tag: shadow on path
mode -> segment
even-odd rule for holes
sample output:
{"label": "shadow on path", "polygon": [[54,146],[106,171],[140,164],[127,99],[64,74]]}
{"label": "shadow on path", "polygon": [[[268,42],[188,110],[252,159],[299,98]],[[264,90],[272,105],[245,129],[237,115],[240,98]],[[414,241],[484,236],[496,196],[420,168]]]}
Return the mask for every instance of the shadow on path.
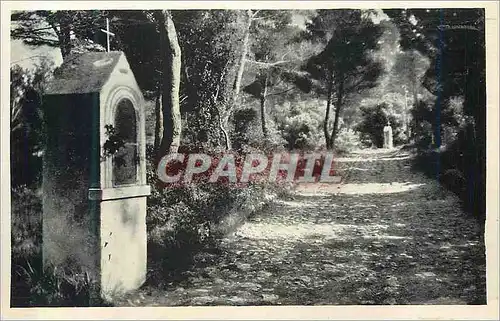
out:
{"label": "shadow on path", "polygon": [[218,253],[200,253],[196,259],[198,264],[184,275],[184,280],[163,290],[149,286],[118,301],[116,305],[159,306],[200,305],[333,305],[380,304],[485,304],[486,298],[485,257],[483,240],[477,222],[463,213],[456,197],[442,188],[438,183],[410,170],[411,155],[398,151],[372,151],[338,159],[338,167],[345,180],[342,184],[322,187],[299,186],[291,198],[278,200],[265,212],[252,218],[234,233],[222,240]]}

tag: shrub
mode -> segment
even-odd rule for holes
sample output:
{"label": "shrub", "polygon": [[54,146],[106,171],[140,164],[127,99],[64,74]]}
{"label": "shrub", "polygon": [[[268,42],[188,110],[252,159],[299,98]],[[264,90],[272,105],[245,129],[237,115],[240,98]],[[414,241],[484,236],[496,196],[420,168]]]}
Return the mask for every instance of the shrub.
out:
{"label": "shrub", "polygon": [[42,213],[42,205],[40,196],[34,191],[24,186],[11,189],[11,247],[13,257],[32,257],[40,254],[40,247],[42,239],[42,229],[41,225]]}
{"label": "shrub", "polygon": [[[283,188],[270,183],[249,183],[244,186],[240,184],[224,182],[210,183],[195,177],[192,183],[185,185],[179,184],[167,186],[158,181],[153,163],[150,163],[148,169],[148,180],[152,186],[152,192],[148,200],[147,224],[148,234],[148,246],[150,270],[149,280],[157,284],[175,280],[192,264],[195,254],[202,249],[213,248],[217,245],[218,240],[244,221],[247,217],[265,206],[269,200],[265,198],[267,194],[274,193]],[[188,153],[190,149],[183,145],[178,151]],[[218,150],[212,149],[210,154],[215,156],[219,154]],[[244,149],[252,148],[246,145]],[[235,154],[237,160],[239,155]]]}
{"label": "shrub", "polygon": [[317,147],[319,142],[324,141],[322,128],[324,119],[324,106],[322,102],[318,100],[302,100],[293,104],[289,103],[285,103],[274,106],[273,114],[277,129],[285,141],[288,149],[313,149]]}
{"label": "shrub", "polygon": [[455,141],[439,149],[419,149],[416,161],[416,166],[426,174],[431,177],[438,178],[441,183],[460,197],[466,210],[478,218],[484,225],[486,198],[485,177],[481,175],[481,166],[485,166],[485,160],[478,157],[478,149],[475,145],[470,132],[473,129],[466,127],[460,130]]}
{"label": "shrub", "polygon": [[42,230],[41,222],[42,208],[41,200],[34,191],[24,186],[11,189],[11,291],[11,306],[31,306],[32,288],[26,273],[22,270],[28,271],[41,268],[41,252]]}
{"label": "shrub", "polygon": [[335,148],[338,153],[345,153],[351,151],[360,147],[361,145],[360,135],[358,133],[351,129],[342,128],[339,132],[336,138],[335,143]]}
{"label": "shrub", "polygon": [[[193,257],[199,249],[215,246],[220,238],[240,224],[250,215],[263,208],[270,199],[267,195],[279,193],[284,187],[267,182],[249,183],[244,187],[227,183],[207,183],[199,182],[195,184],[164,188],[157,184],[156,171],[151,161],[147,170],[148,181],[152,186],[152,193],[148,200],[147,224],[150,279],[160,283],[174,280],[193,263]],[[41,230],[42,205],[39,193],[25,186],[12,189],[12,306],[74,306],[107,305],[94,294],[98,292],[97,287],[84,272],[67,267],[42,268],[41,246],[42,238]],[[148,148],[148,158],[153,160],[151,148]]]}
{"label": "shrub", "polygon": [[36,65],[33,69],[24,69],[16,65],[12,66],[10,72],[10,102],[11,118],[10,122],[11,144],[10,152],[11,158],[11,185],[16,186],[26,184],[30,185],[35,183],[40,180],[42,165],[40,156],[43,146],[42,109],[41,111],[42,96],[45,84],[52,74],[53,64],[47,60],[42,60],[40,64]]}
{"label": "shrub", "polygon": [[485,174],[486,164],[483,139],[481,139],[481,130],[473,116],[467,115],[464,109],[464,97],[457,96],[449,98],[443,106],[440,116],[440,131],[441,145],[438,150],[433,137],[436,131],[434,110],[431,104],[421,101],[412,109],[412,115],[414,119],[414,126],[413,131],[416,144],[418,148],[418,157],[415,164],[428,175],[438,179],[442,184],[460,197],[466,210],[478,218],[484,224],[486,201],[486,179]]}

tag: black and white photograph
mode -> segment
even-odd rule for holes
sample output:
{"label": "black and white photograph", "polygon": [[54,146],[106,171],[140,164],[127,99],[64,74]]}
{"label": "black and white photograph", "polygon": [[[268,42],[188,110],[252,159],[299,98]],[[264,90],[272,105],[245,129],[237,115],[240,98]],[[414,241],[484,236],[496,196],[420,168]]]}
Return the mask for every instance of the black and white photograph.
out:
{"label": "black and white photograph", "polygon": [[[107,309],[127,307],[273,307],[302,306],[355,307],[470,306],[489,308],[498,305],[498,176],[498,133],[498,90],[498,33],[498,2],[436,4],[421,2],[364,2],[363,6],[321,1],[304,3],[227,1],[225,5],[155,3],[130,7],[75,6],[63,1],[60,6],[17,5],[12,1],[2,12],[2,53],[2,199],[11,204],[2,209],[2,279],[2,306],[11,310],[64,307],[97,307]],[[475,316],[498,318],[498,308]]]}

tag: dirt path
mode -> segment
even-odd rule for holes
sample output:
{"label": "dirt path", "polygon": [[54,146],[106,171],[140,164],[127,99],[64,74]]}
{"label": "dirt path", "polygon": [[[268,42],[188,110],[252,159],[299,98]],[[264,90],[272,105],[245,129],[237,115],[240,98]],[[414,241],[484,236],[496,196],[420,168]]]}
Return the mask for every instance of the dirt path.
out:
{"label": "dirt path", "polygon": [[336,186],[301,186],[290,200],[279,199],[269,210],[252,218],[233,234],[222,241],[219,253],[200,255],[198,265],[186,274],[187,279],[166,289],[147,287],[115,303],[120,306],[261,305],[312,305],[399,304],[485,304],[485,263],[484,248],[478,224],[460,210],[459,200],[432,180],[410,170],[410,156],[400,151],[378,151],[362,152],[338,160],[338,165],[346,179],[343,184]]}

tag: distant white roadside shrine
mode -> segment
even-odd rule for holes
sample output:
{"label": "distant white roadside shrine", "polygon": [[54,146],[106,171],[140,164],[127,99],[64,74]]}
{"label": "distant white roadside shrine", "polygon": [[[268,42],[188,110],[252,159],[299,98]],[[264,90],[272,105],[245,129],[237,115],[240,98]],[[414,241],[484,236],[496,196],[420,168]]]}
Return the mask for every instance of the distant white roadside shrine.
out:
{"label": "distant white roadside shrine", "polygon": [[[147,255],[146,214],[146,200],[151,191],[146,181],[145,144],[145,118],[143,97],[125,56],[122,52],[90,52],[67,57],[48,86],[44,100],[44,120],[47,131],[46,152],[44,158],[43,181],[43,264],[86,272],[100,285],[101,296],[122,293],[140,287],[145,280]],[[112,153],[106,154],[105,147],[114,139],[124,142],[123,147]]]}
{"label": "distant white roadside shrine", "polygon": [[392,128],[389,120],[386,125],[383,129],[383,135],[384,139],[383,148],[388,149],[392,149],[393,147],[393,137]]}

